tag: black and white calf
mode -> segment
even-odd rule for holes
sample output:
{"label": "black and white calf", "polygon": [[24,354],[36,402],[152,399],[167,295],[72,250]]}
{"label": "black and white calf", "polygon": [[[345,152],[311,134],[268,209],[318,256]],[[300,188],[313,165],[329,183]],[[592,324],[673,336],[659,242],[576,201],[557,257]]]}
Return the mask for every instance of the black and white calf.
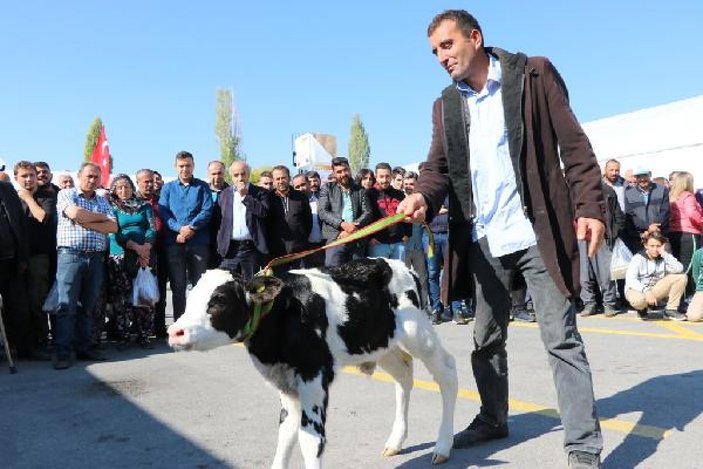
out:
{"label": "black and white calf", "polygon": [[[407,435],[407,418],[410,392],[413,385],[413,357],[421,359],[440,387],[443,402],[440,428],[432,459],[433,464],[444,463],[449,458],[453,436],[453,416],[458,386],[454,358],[442,347],[420,302],[420,292],[418,278],[400,261],[381,259],[361,259],[333,269],[293,270],[281,276],[281,283],[270,277],[257,277],[248,286],[227,271],[213,270],[206,272],[190,293],[185,313],[169,329],[169,345],[178,350],[205,350],[243,339],[256,368],[279,391],[282,406],[277,448],[272,467],[287,467],[297,436],[307,468],[319,467],[326,442],[325,426],[329,386],[339,368],[348,365],[360,365],[368,371],[376,362],[396,380],[396,405],[395,420],[383,452],[386,457],[398,454]],[[252,303],[271,290],[277,290],[270,310],[252,334],[242,337],[253,312]]]}

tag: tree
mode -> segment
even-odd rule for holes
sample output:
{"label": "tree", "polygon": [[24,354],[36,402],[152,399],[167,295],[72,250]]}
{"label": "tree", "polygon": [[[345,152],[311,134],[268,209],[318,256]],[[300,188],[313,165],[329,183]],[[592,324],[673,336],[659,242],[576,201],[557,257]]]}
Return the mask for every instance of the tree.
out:
{"label": "tree", "polygon": [[[91,162],[91,156],[99,138],[100,132],[103,127],[103,123],[100,117],[96,117],[91,124],[88,133],[86,137],[86,142],[84,150],[84,162]],[[110,154],[110,168],[114,170],[114,162],[112,154]]]}
{"label": "tree", "polygon": [[348,156],[353,176],[361,169],[368,166],[370,154],[370,147],[367,134],[360,118],[359,114],[355,114],[352,121],[348,152]]}
{"label": "tree", "polygon": [[103,125],[102,121],[100,117],[96,117],[91,124],[88,133],[86,137],[86,142],[84,152],[84,162],[91,162],[91,156],[96,145]]}
{"label": "tree", "polygon": [[[232,162],[242,159],[245,159],[240,149],[240,140],[238,128],[238,120],[231,90],[227,89],[218,89],[216,93],[216,111],[215,134],[219,142],[220,150],[220,159],[228,170]],[[225,171],[226,182],[231,183],[229,171]]]}

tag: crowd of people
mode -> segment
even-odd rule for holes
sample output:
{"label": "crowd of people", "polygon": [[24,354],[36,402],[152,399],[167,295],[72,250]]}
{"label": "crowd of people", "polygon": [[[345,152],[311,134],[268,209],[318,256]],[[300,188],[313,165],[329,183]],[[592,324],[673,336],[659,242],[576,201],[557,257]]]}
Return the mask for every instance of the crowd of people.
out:
{"label": "crowd of people", "polygon": [[[106,340],[151,347],[152,338],[166,338],[165,314],[167,281],[171,287],[174,319],[185,311],[187,285],[194,285],[206,269],[219,267],[233,270],[250,279],[272,258],[319,247],[348,235],[380,218],[395,214],[399,203],[414,190],[419,174],[384,163],[358,171],[353,178],[346,158],[334,158],[329,179],[323,182],[316,170],[291,176],[290,169],[281,164],[261,173],[256,185],[250,182],[251,168],[241,160],[227,168],[218,160],[207,164],[207,182],[194,177],[194,158],[189,152],[180,152],[174,161],[178,179],[164,185],[160,172],[144,168],[136,173],[135,181],[123,174],[114,176],[108,189],[98,188],[100,168],[87,163],[80,168],[77,187],[70,175],[63,175],[56,186],[48,163],[20,161],[14,167],[15,190],[8,181],[1,185],[0,235],[1,291],[6,304],[8,328],[19,358],[49,359],[53,350],[55,366],[63,370],[72,359],[103,360],[98,346]],[[609,318],[632,307],[643,320],[654,310],[668,319],[698,321],[703,318],[703,253],[701,242],[703,231],[703,190],[694,194],[692,176],[685,171],[672,172],[668,178],[653,178],[645,168],[627,172],[627,180],[620,175],[620,162],[610,159],[603,169],[602,187],[606,209],[606,240],[594,256],[588,256],[588,239],[580,240],[580,316],[602,313]],[[471,301],[448,301],[442,286],[449,228],[447,199],[427,227],[398,223],[368,238],[318,252],[282,268],[335,266],[365,256],[401,259],[414,269],[429,300],[429,310],[434,324],[449,321],[464,325],[472,319]],[[524,278],[516,274],[511,288],[512,320],[536,321]],[[157,279],[159,298],[154,304],[134,304],[133,280],[141,267],[148,267]],[[624,279],[611,279],[611,257],[619,239],[633,256]],[[55,312],[44,305],[53,284]],[[430,230],[432,235],[434,256],[430,257]],[[232,185],[225,182],[228,171]]]}
{"label": "crowd of people", "polygon": [[[0,182],[0,261],[2,273],[0,284],[11,343],[19,359],[53,360],[55,369],[68,369],[75,360],[104,360],[101,350],[107,340],[123,347],[131,343],[150,348],[154,338],[166,338],[166,296],[169,283],[175,320],[185,311],[187,286],[195,284],[206,269],[220,267],[235,271],[249,280],[270,260],[286,254],[314,249],[346,236],[383,217],[395,214],[399,203],[412,191],[419,174],[381,162],[373,170],[363,169],[353,179],[348,161],[340,156],[332,160],[332,174],[324,182],[315,170],[291,176],[290,169],[282,164],[261,173],[255,184],[250,181],[251,170],[245,161],[236,161],[228,168],[218,160],[207,164],[207,181],[194,177],[195,160],[189,152],[179,152],[175,159],[176,179],[165,184],[159,171],[141,168],[133,178],[121,173],[113,176],[108,188],[99,187],[100,167],[85,162],[78,171],[76,183],[68,174],[56,186],[48,163],[21,161],[14,165],[14,186],[8,181]],[[428,260],[429,234],[423,227],[400,223],[364,239],[321,251],[277,269],[335,266],[366,255],[403,260],[419,274],[423,291],[429,296],[433,319],[437,323],[452,320],[461,325],[470,321],[470,311],[464,302],[443,302],[440,284],[448,227],[446,207],[430,224],[437,254]],[[158,301],[142,302],[133,294],[135,277],[141,268],[152,273],[159,292]]]}
{"label": "crowd of people", "polygon": [[[700,321],[703,317],[703,290],[699,290],[703,280],[698,278],[701,271],[701,242],[703,231],[703,190],[695,191],[693,176],[685,171],[672,171],[668,178],[660,177],[654,178],[647,168],[638,168],[627,172],[627,179],[620,175],[621,164],[615,159],[605,162],[602,187],[606,205],[606,241],[594,256],[588,257],[584,240],[580,241],[582,316],[589,316],[602,311],[605,316],[612,317],[629,307],[635,310],[639,318],[645,320],[652,314],[673,320]],[[623,279],[612,279],[611,261],[615,250],[625,251],[632,256]]]}

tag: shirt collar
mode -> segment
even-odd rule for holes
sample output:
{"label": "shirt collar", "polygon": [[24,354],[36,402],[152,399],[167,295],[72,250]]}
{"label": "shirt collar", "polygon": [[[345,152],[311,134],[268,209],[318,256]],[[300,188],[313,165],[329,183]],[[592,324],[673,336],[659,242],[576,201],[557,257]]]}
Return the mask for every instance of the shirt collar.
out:
{"label": "shirt collar", "polygon": [[492,90],[497,87],[499,87],[502,81],[502,71],[500,63],[492,54],[488,54],[489,59],[487,81],[484,89],[477,92],[472,89],[469,85],[462,81],[460,82],[456,82],[456,86],[458,91],[466,95],[479,95],[485,93],[486,89]]}

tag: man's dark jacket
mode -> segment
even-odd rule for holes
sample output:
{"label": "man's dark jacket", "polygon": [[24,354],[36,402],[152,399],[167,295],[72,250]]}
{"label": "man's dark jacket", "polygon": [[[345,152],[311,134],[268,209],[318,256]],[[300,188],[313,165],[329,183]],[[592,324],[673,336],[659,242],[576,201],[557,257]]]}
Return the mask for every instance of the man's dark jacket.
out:
{"label": "man's dark jacket", "polygon": [[625,232],[623,238],[631,251],[638,252],[641,248],[641,239],[640,234],[647,229],[652,223],[661,223],[660,229],[663,234],[668,234],[669,228],[670,214],[669,191],[663,186],[650,181],[651,186],[647,203],[645,202],[642,191],[636,186],[627,187],[624,194],[626,223]]}
{"label": "man's dark jacket", "polygon": [[[265,254],[269,253],[266,239],[267,235],[266,228],[266,219],[268,214],[270,201],[270,191],[250,184],[248,186],[248,193],[242,202],[246,208],[246,224],[256,248],[260,253]],[[218,200],[218,204],[222,215],[219,229],[217,235],[217,246],[218,252],[222,257],[226,256],[232,236],[233,220],[233,213],[234,187],[230,186],[221,192]]]}
{"label": "man's dark jacket", "polygon": [[13,245],[0,246],[0,250],[9,252],[13,250],[14,258],[17,262],[22,263],[27,262],[30,254],[29,239],[27,232],[27,222],[19,196],[11,183],[4,181],[0,181],[0,203],[6,215],[8,224],[5,228],[10,228],[6,231],[13,239],[7,241]]}
{"label": "man's dark jacket", "polygon": [[606,208],[605,217],[605,225],[606,229],[605,236],[605,241],[612,250],[616,239],[620,237],[625,227],[625,217],[624,213],[620,207],[616,192],[611,186],[604,182],[601,183]]}
{"label": "man's dark jacket", "polygon": [[290,188],[288,192],[287,201],[276,193],[272,193],[268,217],[268,245],[271,256],[275,257],[299,251],[305,250],[308,245],[307,241],[312,227],[312,215],[308,196],[300,191]]}
{"label": "man's dark jacket", "polygon": [[[342,188],[340,184],[336,182],[331,182],[326,184],[322,185],[318,205],[318,214],[322,228],[322,238],[330,241],[336,239],[341,231],[343,201]],[[353,219],[351,222],[355,224],[360,228],[369,224],[373,219],[372,211],[368,198],[367,191],[356,184],[352,183],[350,196],[351,196]]]}
{"label": "man's dark jacket", "polygon": [[[496,48],[485,49],[500,60],[502,72],[502,95],[509,151],[524,212],[534,227],[539,251],[551,276],[562,293],[571,298],[579,291],[579,254],[573,220],[580,217],[604,220],[604,204],[600,181],[600,171],[589,141],[569,106],[566,87],[561,77],[548,59],[541,57],[529,58],[522,53],[512,54]],[[432,217],[449,193],[450,222],[448,245],[448,270],[449,296],[454,299],[470,297],[468,246],[471,234],[471,220],[475,209],[472,199],[468,137],[470,124],[465,101],[453,84],[445,89],[433,108],[433,136],[428,158],[416,186],[416,192],[422,193],[428,204],[428,217]],[[572,202],[569,186],[575,198]]]}

